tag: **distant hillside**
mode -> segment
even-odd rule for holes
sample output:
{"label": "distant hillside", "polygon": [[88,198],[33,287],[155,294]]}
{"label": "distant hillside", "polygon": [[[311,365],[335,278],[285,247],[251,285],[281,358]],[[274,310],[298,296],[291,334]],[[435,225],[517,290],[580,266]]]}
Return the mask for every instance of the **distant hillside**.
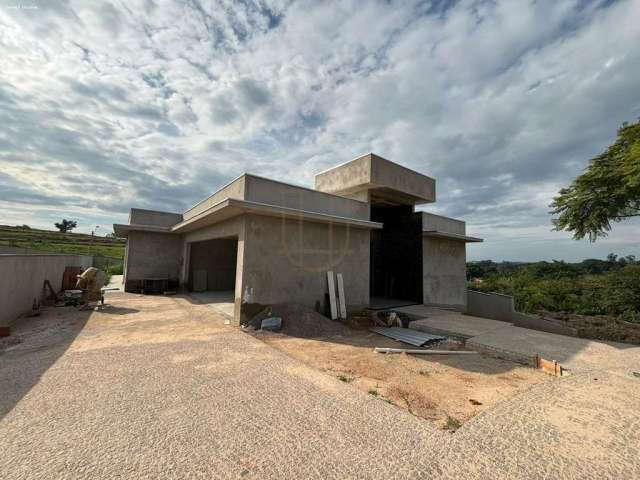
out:
{"label": "distant hillside", "polygon": [[8,246],[33,249],[45,252],[108,256],[118,258],[124,258],[125,240],[121,239],[95,236],[92,242],[92,236],[88,234],[74,233],[63,233],[20,226],[12,226],[0,225],[0,246]]}

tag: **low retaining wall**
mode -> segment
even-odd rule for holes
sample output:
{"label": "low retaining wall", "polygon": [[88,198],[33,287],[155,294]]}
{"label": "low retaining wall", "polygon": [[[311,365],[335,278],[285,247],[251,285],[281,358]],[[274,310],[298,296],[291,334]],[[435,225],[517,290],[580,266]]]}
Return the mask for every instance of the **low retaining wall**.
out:
{"label": "low retaining wall", "polygon": [[526,314],[515,311],[514,306],[513,297],[506,295],[495,293],[487,293],[469,290],[467,290],[468,296],[467,314],[487,318],[509,322],[516,326],[545,332],[570,336],[577,336],[578,330],[553,320]]}
{"label": "low retaining wall", "polygon": [[0,325],[7,326],[20,316],[30,312],[34,301],[41,301],[44,280],[49,280],[54,290],[58,292],[61,288],[64,270],[68,266],[87,268],[93,264],[92,256],[43,254],[37,255],[19,255],[5,254],[0,256]]}
{"label": "low retaining wall", "polygon": [[471,315],[508,322],[512,322],[512,316],[514,312],[514,308],[513,297],[495,293],[487,293],[469,290],[467,292],[467,313]]}
{"label": "low retaining wall", "polygon": [[513,312],[512,317],[512,322],[515,326],[537,330],[552,333],[570,336],[578,336],[578,329],[564,325],[555,321],[531,315],[524,314],[519,312]]}

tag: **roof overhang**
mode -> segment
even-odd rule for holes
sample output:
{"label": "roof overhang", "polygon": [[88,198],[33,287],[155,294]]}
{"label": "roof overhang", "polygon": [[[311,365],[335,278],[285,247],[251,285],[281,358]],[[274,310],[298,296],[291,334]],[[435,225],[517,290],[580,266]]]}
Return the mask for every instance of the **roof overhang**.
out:
{"label": "roof overhang", "polygon": [[365,220],[338,216],[308,211],[238,199],[227,198],[189,219],[173,226],[171,231],[175,233],[184,233],[205,227],[242,214],[254,214],[312,222],[344,225],[356,228],[371,229],[379,229],[383,227],[381,223]]}
{"label": "roof overhang", "polygon": [[423,236],[443,239],[461,241],[467,243],[472,243],[483,242],[483,239],[477,237],[473,237],[460,234],[445,232],[434,230],[426,230],[422,232]]}

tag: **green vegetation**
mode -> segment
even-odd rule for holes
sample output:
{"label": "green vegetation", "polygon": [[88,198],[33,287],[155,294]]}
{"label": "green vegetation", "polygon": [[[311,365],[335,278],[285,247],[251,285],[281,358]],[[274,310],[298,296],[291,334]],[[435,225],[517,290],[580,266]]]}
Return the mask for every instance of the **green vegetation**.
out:
{"label": "green vegetation", "polygon": [[491,261],[471,262],[466,265],[470,289],[486,292],[495,292],[513,296],[516,310],[527,313],[535,313],[540,311],[559,312],[582,315],[606,315],[632,322],[640,322],[640,263],[633,256],[619,257],[611,253],[606,260],[589,259],[579,263],[568,263],[561,261],[529,263],[496,263]]}
{"label": "green vegetation", "polygon": [[448,415],[447,414],[447,419],[445,424],[443,428],[452,432],[454,432],[462,426],[462,423],[457,419]]}
{"label": "green vegetation", "polygon": [[339,380],[345,383],[350,383],[353,379],[352,377],[342,374],[338,376],[338,378]]}
{"label": "green vegetation", "polygon": [[54,226],[62,233],[66,233],[70,232],[77,227],[77,223],[78,222],[70,220],[64,219],[59,223],[54,223]]}
{"label": "green vegetation", "polygon": [[124,266],[121,262],[120,264],[112,265],[106,268],[106,273],[110,275],[123,275]]}
{"label": "green vegetation", "polygon": [[573,232],[575,240],[588,236],[591,241],[595,241],[598,237],[606,236],[611,227],[611,222],[618,222],[633,217],[640,216],[640,121],[632,125],[625,124],[619,129],[616,141],[603,153],[592,159],[584,173],[576,178],[569,187],[561,190],[551,205],[551,213],[559,216],[552,221],[556,230],[567,230]]}
{"label": "green vegetation", "polygon": [[124,258],[125,241],[123,239],[102,237],[76,233],[63,233],[52,231],[35,229],[27,226],[0,226],[0,246],[6,246],[37,250],[52,253],[63,253],[105,256],[119,258]]}

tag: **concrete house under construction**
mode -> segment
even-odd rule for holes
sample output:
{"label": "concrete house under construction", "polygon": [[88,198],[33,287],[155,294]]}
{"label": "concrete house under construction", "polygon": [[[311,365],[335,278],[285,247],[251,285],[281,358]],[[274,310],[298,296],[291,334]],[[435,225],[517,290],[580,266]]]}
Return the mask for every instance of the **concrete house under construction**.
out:
{"label": "concrete house under construction", "polygon": [[114,224],[115,234],[127,238],[124,279],[126,291],[139,291],[147,280],[163,280],[187,290],[214,290],[234,292],[234,324],[240,324],[266,305],[284,302],[293,302],[323,309],[327,287],[327,271],[342,272],[347,309],[394,302],[417,303],[466,310],[466,281],[465,277],[466,243],[482,240],[467,236],[463,221],[414,210],[415,205],[435,202],[435,180],[375,155],[369,154],[315,175],[315,190],[248,174],[244,174],[182,214],[132,208],[128,225]]}

